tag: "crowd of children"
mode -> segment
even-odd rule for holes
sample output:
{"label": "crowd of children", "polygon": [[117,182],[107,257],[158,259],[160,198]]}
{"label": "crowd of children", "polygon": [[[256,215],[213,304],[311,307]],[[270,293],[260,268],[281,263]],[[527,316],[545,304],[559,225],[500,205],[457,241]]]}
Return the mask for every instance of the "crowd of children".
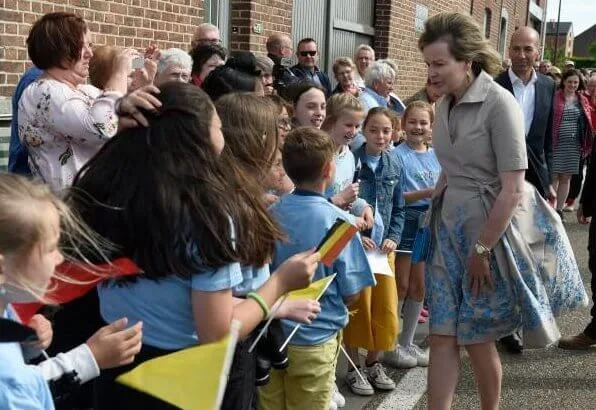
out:
{"label": "crowd of children", "polygon": [[[222,409],[331,409],[346,404],[335,383],[336,363],[343,349],[352,362],[345,382],[356,395],[373,395],[375,390],[395,390],[395,384],[386,372],[385,365],[403,368],[428,365],[428,353],[412,341],[424,302],[423,265],[410,263],[409,255],[441,169],[429,144],[434,112],[428,103],[412,102],[400,118],[388,108],[365,109],[359,100],[347,92],[326,99],[324,90],[311,82],[293,84],[285,99],[260,95],[249,60],[236,57],[201,80],[205,91],[192,83],[164,82],[155,92],[156,104],[129,103],[136,126],[121,129],[113,138],[106,138],[95,155],[79,169],[67,194],[51,193],[48,187],[12,174],[0,174],[0,311],[3,325],[20,320],[12,306],[33,301],[52,303],[45,296],[55,269],[65,256],[101,276],[100,264],[127,257],[138,269],[138,275],[106,279],[77,302],[67,303],[52,318],[56,335],[46,318],[38,314],[26,324],[35,332],[36,345],[18,337],[0,344],[0,408],[55,408],[67,408],[79,385],[96,378],[82,401],[96,409],[173,408],[171,404],[115,382],[117,377],[147,360],[196,345],[217,341],[227,334],[234,318],[242,323]],[[331,265],[323,265],[316,247],[339,218],[359,229]],[[330,275],[336,275],[320,300],[284,301],[284,294]],[[58,356],[29,367],[27,350],[48,348]],[[275,318],[256,350],[250,349],[265,320],[273,314]],[[68,378],[73,380],[64,393],[48,382]],[[250,77],[241,87],[229,79],[241,74]],[[358,137],[366,142],[352,152],[349,145]],[[287,349],[279,349],[279,341],[292,334]],[[363,367],[358,352],[367,350]]]}

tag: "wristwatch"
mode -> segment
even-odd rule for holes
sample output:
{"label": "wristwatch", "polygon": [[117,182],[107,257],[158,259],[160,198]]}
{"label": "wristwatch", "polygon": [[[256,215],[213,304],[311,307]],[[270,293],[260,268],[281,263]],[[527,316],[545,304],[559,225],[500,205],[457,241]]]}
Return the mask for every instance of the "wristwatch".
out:
{"label": "wristwatch", "polygon": [[479,256],[489,260],[492,252],[490,248],[489,248],[485,245],[479,240],[475,243],[474,247],[475,253]]}

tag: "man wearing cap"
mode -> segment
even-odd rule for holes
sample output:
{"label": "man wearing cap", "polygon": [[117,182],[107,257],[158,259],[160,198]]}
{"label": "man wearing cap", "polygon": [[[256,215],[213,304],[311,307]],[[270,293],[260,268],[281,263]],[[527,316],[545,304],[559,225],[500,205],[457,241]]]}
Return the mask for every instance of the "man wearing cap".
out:
{"label": "man wearing cap", "polygon": [[575,64],[572,60],[568,60],[566,61],[565,62],[565,67],[564,65],[565,70],[573,69],[575,68]]}

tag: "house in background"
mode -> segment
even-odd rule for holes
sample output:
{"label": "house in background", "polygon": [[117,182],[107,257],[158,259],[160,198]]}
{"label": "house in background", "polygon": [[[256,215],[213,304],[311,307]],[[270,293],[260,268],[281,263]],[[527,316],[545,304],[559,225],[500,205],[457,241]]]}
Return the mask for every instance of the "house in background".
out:
{"label": "house in background", "polygon": [[547,23],[546,30],[546,47],[552,49],[557,45],[558,55],[562,55],[567,58],[571,58],[573,54],[573,43],[574,45],[573,27],[572,22],[559,22],[557,31],[557,21],[551,21]]}
{"label": "house in background", "polygon": [[574,38],[574,43],[573,52],[573,56],[584,57],[592,57],[589,51],[589,47],[591,43],[596,43],[596,24],[595,24]]}

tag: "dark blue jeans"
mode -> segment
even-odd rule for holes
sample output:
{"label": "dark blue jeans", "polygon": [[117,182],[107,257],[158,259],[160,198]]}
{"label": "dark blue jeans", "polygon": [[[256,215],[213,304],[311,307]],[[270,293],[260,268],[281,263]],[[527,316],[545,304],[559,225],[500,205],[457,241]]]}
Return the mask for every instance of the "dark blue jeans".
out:
{"label": "dark blue jeans", "polygon": [[593,216],[589,229],[588,249],[589,253],[589,258],[588,263],[591,274],[591,284],[592,298],[594,305],[592,306],[591,313],[592,318],[591,321],[586,328],[584,332],[587,336],[596,339],[596,220]]}

